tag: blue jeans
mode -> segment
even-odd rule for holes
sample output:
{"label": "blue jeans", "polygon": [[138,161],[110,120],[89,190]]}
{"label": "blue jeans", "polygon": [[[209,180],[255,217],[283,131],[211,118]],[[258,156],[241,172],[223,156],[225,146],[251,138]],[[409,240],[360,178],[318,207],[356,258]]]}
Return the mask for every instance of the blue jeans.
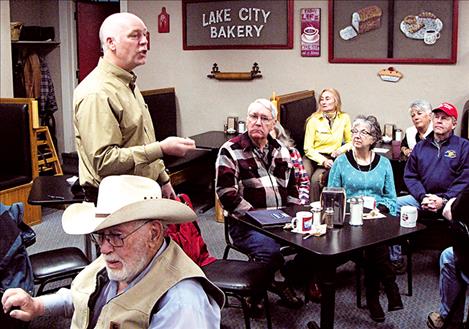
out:
{"label": "blue jeans", "polygon": [[[413,206],[417,208],[418,209],[420,209],[420,204],[413,196],[409,194],[410,195],[401,196],[397,198],[397,216],[400,217],[400,210],[402,206]],[[394,245],[389,247],[390,257],[391,262],[402,261],[402,256],[401,245]]]}
{"label": "blue jeans", "polygon": [[[447,317],[449,311],[452,305],[454,305],[460,291],[466,291],[467,284],[469,284],[469,278],[463,274],[463,273],[456,269],[453,248],[449,247],[443,251],[440,257],[440,280],[439,285],[441,301],[439,313],[443,318]],[[452,320],[455,323],[462,323],[464,314],[464,300],[456,302],[456,308]]]}
{"label": "blue jeans", "polygon": [[231,220],[229,228],[229,232],[234,244],[249,255],[256,261],[266,263],[274,273],[282,267],[284,263],[284,258],[280,251],[280,244],[271,238],[248,227],[241,223],[236,223],[236,220]]}

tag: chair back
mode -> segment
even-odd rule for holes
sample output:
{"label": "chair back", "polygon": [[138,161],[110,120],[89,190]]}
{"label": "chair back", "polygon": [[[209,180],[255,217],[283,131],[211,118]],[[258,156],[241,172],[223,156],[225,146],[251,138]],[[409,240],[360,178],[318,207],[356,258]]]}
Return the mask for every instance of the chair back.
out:
{"label": "chair back", "polygon": [[175,88],[163,88],[161,89],[157,89],[142,91],[142,94],[151,116],[155,132],[156,140],[160,141],[170,136],[177,136],[177,114],[176,105]]}
{"label": "chair back", "polygon": [[0,187],[2,190],[30,182],[36,176],[33,162],[31,142],[32,134],[32,125],[30,115],[30,109],[28,103],[24,102],[12,103],[5,103],[5,99],[0,99],[0,145],[5,159],[0,164]]}
{"label": "chair back", "polygon": [[317,106],[314,91],[310,90],[306,90],[277,96],[274,98],[277,102],[278,117],[277,118],[284,128],[289,131],[290,135],[296,144],[296,147],[303,156],[304,154],[304,139],[306,122],[307,118],[317,110]]}

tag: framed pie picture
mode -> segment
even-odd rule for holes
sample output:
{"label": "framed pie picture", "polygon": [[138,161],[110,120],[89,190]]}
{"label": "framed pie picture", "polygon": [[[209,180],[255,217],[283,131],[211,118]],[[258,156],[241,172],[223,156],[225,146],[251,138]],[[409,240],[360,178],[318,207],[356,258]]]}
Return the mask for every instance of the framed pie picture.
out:
{"label": "framed pie picture", "polygon": [[183,28],[183,50],[213,49],[293,49],[293,0],[239,0],[235,1],[225,0],[182,0]]}
{"label": "framed pie picture", "polygon": [[458,0],[414,0],[410,1],[404,0],[329,0],[329,62],[334,63],[402,63],[455,64],[457,60],[458,8]]}

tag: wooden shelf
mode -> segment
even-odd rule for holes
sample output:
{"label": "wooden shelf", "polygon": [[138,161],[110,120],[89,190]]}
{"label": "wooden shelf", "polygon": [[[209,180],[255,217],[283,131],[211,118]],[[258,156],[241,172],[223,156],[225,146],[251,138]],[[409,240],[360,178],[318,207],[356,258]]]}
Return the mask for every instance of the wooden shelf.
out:
{"label": "wooden shelf", "polygon": [[21,40],[19,41],[11,41],[12,47],[17,48],[31,48],[36,50],[44,54],[47,54],[53,50],[60,45],[60,42],[54,41],[26,41]]}

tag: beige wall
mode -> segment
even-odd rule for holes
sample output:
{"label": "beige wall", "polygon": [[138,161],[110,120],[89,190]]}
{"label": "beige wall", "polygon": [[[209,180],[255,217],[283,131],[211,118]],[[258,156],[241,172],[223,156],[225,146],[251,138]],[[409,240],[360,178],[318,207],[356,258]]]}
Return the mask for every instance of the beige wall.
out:
{"label": "beige wall", "polygon": [[[449,101],[461,109],[469,96],[469,20],[462,17],[469,17],[469,1],[459,1],[459,38],[458,61],[456,65],[411,65],[397,64],[393,66],[404,74],[404,78],[398,83],[383,82],[377,76],[378,70],[390,66],[385,64],[329,64],[327,57],[327,34],[328,18],[327,1],[305,1],[295,0],[294,17],[294,48],[290,50],[212,50],[182,51],[182,12],[180,2],[170,1],[128,1],[128,10],[142,17],[151,32],[151,49],[147,63],[144,67],[137,69],[138,82],[141,89],[146,89],[171,86],[175,86],[182,118],[181,126],[183,135],[190,135],[209,130],[222,129],[225,118],[229,115],[237,115],[244,118],[248,104],[256,98],[270,96],[273,90],[279,94],[306,89],[313,89],[317,92],[327,86],[333,86],[341,92],[344,109],[353,116],[360,114],[375,114],[382,124],[388,122],[396,123],[398,127],[405,128],[410,124],[407,109],[410,102],[418,98],[428,99],[434,106],[443,101]],[[321,8],[321,27],[322,33],[321,58],[304,58],[300,57],[299,42],[300,8]],[[222,71],[250,71],[253,62],[258,62],[264,78],[251,81],[217,81],[206,77],[215,61]],[[161,6],[166,6],[171,20],[171,30],[169,34],[158,34],[157,29],[157,16],[161,11]]]}
{"label": "beige wall", "polygon": [[[256,98],[270,96],[273,91],[279,94],[312,88],[317,92],[327,86],[333,86],[341,92],[345,110],[353,116],[360,114],[375,114],[382,123],[393,122],[403,129],[410,124],[406,110],[411,101],[418,98],[428,99],[434,106],[445,100],[454,103],[460,110],[469,98],[469,20],[464,18],[469,17],[469,1],[459,1],[459,34],[458,61],[456,65],[392,65],[405,75],[399,83],[382,82],[376,75],[379,70],[390,65],[382,64],[329,64],[327,58],[327,1],[307,1],[295,0],[294,19],[294,48],[290,50],[228,50],[182,51],[182,9],[180,1],[157,1],[134,0],[123,2],[127,9],[143,18],[151,33],[151,51],[146,65],[136,70],[139,77],[138,82],[141,89],[175,86],[180,113],[180,135],[187,136],[209,130],[221,130],[227,116],[236,115],[244,119],[247,105]],[[320,58],[301,58],[299,51],[299,10],[308,7],[321,8],[322,54]],[[0,42],[1,69],[0,96],[11,97],[11,65],[8,59],[10,42],[3,34],[9,30],[9,2],[0,0],[0,28],[2,35]],[[15,0],[11,14],[18,13],[39,24],[55,26],[58,35],[57,0],[48,0],[49,6],[37,7],[32,0]],[[206,77],[215,61],[222,71],[249,71],[254,61],[259,63],[264,78],[251,81],[217,81]],[[60,108],[64,111],[63,116],[67,122],[60,121],[61,115],[56,115],[60,138],[66,135],[67,141],[59,141],[60,146],[65,144],[65,151],[70,151],[74,143],[71,131],[62,131],[71,129],[71,106],[61,106],[59,92],[60,76],[55,76],[54,81]],[[157,17],[164,5],[171,16],[171,33],[159,34],[157,30]],[[73,79],[73,72],[63,73],[71,70],[64,62],[68,49],[61,49],[61,59],[54,61],[58,66],[53,68],[55,74]],[[47,59],[56,55],[59,50],[55,50]],[[66,80],[67,87],[74,84]],[[42,17],[37,22],[38,11]],[[59,12],[61,18],[68,14]],[[21,9],[17,7],[22,2]]]}

